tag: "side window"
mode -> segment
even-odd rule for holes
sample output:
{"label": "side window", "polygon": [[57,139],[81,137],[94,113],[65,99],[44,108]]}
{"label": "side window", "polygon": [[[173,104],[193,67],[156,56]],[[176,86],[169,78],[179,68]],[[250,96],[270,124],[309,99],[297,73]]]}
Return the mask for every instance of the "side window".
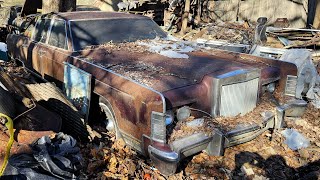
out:
{"label": "side window", "polygon": [[33,24],[30,24],[28,28],[23,32],[24,35],[30,38],[31,38],[35,27]]}
{"label": "side window", "polygon": [[61,20],[55,20],[55,21],[51,30],[51,31],[49,39],[48,44],[59,48],[66,49],[67,49],[66,32],[66,30],[65,21]]}
{"label": "side window", "polygon": [[47,33],[50,25],[51,19],[42,19],[38,21],[35,28],[36,28],[34,33],[33,40],[39,42],[45,43],[47,38]]}

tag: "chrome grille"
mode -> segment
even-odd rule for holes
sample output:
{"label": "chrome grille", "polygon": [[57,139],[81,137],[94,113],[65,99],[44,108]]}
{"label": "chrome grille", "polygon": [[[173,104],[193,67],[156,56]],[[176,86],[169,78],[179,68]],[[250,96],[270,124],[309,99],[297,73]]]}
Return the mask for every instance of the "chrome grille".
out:
{"label": "chrome grille", "polygon": [[240,114],[243,115],[253,110],[256,106],[258,95],[259,82],[259,78],[256,78],[251,80],[239,83],[231,84],[227,85],[223,85],[221,89],[220,110],[220,116],[227,116],[225,117],[235,116]]}
{"label": "chrome grille", "polygon": [[285,95],[291,96],[295,96],[296,94],[297,78],[297,76],[287,75],[286,85],[285,90]]}

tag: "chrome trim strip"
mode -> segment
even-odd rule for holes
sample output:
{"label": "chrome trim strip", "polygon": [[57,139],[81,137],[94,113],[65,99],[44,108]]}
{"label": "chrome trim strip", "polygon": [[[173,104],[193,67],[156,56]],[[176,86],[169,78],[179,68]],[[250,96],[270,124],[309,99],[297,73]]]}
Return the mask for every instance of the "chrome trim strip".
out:
{"label": "chrome trim strip", "polygon": [[[68,35],[67,32],[67,21],[63,19],[59,18],[56,17],[58,16],[54,16],[52,19],[52,25],[53,27],[53,24],[57,21],[64,21],[65,23],[64,22],[65,28],[65,38],[67,49],[61,48],[51,45],[47,43],[48,46],[57,47],[55,48],[63,49],[68,51],[69,49]],[[51,28],[49,34],[48,39],[50,39],[52,31],[52,27]]]}
{"label": "chrome trim strip", "polygon": [[70,22],[73,21],[83,21],[98,20],[106,20],[121,19],[149,19],[151,18],[144,16],[142,16],[138,18],[128,17],[112,17],[104,18],[106,17],[102,18],[98,18],[82,19],[77,19],[69,20]]}
{"label": "chrome trim strip", "polygon": [[51,35],[51,31],[53,26],[54,21],[53,18],[50,18],[50,25],[48,29],[48,32],[46,32],[47,34],[46,40],[44,44],[48,44],[49,39],[49,35]]}
{"label": "chrome trim strip", "polygon": [[41,20],[41,18],[39,18],[36,23],[32,33],[32,35],[30,39],[32,41],[34,41],[35,33],[36,29],[39,24],[39,23]]}
{"label": "chrome trim strip", "polygon": [[218,79],[222,79],[227,78],[241,74],[244,74],[250,72],[246,69],[239,69],[237,70],[231,71],[221,75],[217,76]]}
{"label": "chrome trim strip", "polygon": [[68,21],[69,32],[70,36],[71,43],[69,44],[71,44],[71,48],[72,52],[75,52],[73,44],[73,37],[71,29],[70,21]]}

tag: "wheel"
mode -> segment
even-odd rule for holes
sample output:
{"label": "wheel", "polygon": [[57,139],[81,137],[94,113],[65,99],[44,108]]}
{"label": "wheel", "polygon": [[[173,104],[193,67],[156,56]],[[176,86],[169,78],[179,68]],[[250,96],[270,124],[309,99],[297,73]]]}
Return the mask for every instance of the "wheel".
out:
{"label": "wheel", "polygon": [[105,119],[103,119],[104,124],[106,125],[105,128],[109,131],[115,133],[116,137],[116,139],[118,139],[122,137],[120,131],[119,131],[116,119],[114,113],[110,104],[105,98],[100,97],[99,100],[99,105],[101,109],[104,113],[105,115]]}

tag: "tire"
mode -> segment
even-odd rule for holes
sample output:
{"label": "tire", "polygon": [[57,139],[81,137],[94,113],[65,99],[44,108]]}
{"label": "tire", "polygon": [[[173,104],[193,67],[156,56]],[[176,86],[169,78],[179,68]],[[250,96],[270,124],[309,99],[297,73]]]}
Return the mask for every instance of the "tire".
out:
{"label": "tire", "polygon": [[[116,137],[116,139],[118,139],[122,138],[122,136],[118,128],[118,125],[115,117],[114,112],[110,103],[109,102],[109,101],[102,97],[100,97],[99,100],[99,105],[101,109],[104,113],[105,115],[105,119],[102,120],[106,122],[106,127],[105,127],[108,131],[113,132],[115,133]],[[114,127],[111,127],[112,126]]]}
{"label": "tire", "polygon": [[0,113],[7,115],[12,118],[15,118],[16,112],[15,105],[15,101],[13,97],[9,92],[5,90],[1,87],[0,88]]}

